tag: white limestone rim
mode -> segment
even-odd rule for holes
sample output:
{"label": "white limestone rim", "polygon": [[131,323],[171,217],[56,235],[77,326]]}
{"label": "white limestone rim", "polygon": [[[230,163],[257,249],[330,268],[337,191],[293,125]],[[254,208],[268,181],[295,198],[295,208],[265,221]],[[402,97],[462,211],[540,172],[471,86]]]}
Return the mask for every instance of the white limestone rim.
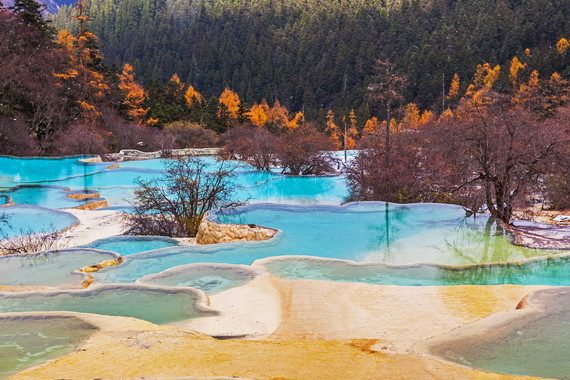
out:
{"label": "white limestone rim", "polygon": [[386,262],[358,262],[346,259],[331,258],[305,255],[291,255],[271,256],[255,260],[251,265],[265,267],[265,264],[280,261],[286,261],[290,259],[294,259],[327,262],[336,262],[355,267],[383,266],[396,269],[431,267],[457,271],[465,269],[500,266],[504,266],[523,265],[530,262],[543,261],[550,259],[558,259],[570,257],[570,250],[569,252],[559,253],[551,255],[540,256],[536,256],[521,260],[504,262],[495,262],[459,265],[451,265],[426,262],[405,263],[401,264]]}
{"label": "white limestone rim", "polygon": [[[211,270],[234,271],[239,274],[249,275],[253,276],[250,281],[268,271],[262,267],[254,267],[250,265],[231,264],[221,263],[192,263],[172,267],[160,272],[147,275],[135,280],[135,284],[153,285],[152,281],[157,279],[166,278],[174,275],[181,274],[187,271],[200,270]],[[186,287],[192,287],[188,286],[183,286]],[[246,285],[244,284],[239,286]]]}

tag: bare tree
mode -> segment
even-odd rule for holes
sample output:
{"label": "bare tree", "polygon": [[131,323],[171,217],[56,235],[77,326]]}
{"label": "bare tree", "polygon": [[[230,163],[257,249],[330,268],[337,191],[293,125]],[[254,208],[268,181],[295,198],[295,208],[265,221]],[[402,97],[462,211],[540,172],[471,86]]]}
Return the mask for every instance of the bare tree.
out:
{"label": "bare tree", "polygon": [[548,120],[544,121],[523,107],[512,104],[511,97],[488,91],[475,100],[466,99],[460,107],[458,114],[454,119],[442,124],[440,129],[437,133],[440,137],[437,145],[449,154],[444,158],[456,174],[456,191],[466,186],[479,185],[484,192],[485,202],[491,215],[508,224],[512,216],[513,205],[526,190],[537,185],[539,179],[546,174],[552,172],[552,167],[556,165],[556,157],[560,157],[560,150],[570,142],[569,137],[563,126]]}
{"label": "bare tree", "polygon": [[197,235],[198,227],[207,211],[212,209],[233,207],[242,204],[233,198],[236,187],[233,183],[233,169],[227,161],[221,161],[213,171],[208,171],[206,163],[194,157],[184,156],[169,161],[164,176],[150,180],[137,179],[138,186],[133,203],[135,212],[126,220],[132,234],[190,237]]}
{"label": "bare tree", "polygon": [[283,174],[300,175],[307,175],[311,174],[318,175],[326,174],[334,172],[334,165],[336,161],[329,152],[335,149],[335,144],[331,137],[317,131],[315,127],[308,123],[304,127],[300,127],[282,134],[276,147],[276,156],[281,166]]}
{"label": "bare tree", "polygon": [[375,67],[375,74],[372,83],[368,84],[369,98],[372,101],[386,104],[387,112],[387,119],[385,139],[385,148],[387,151],[385,158],[389,165],[390,153],[390,135],[391,113],[392,106],[397,102],[403,100],[403,92],[407,84],[406,76],[398,75],[395,71],[394,65],[388,60],[377,60]]}
{"label": "bare tree", "polygon": [[264,127],[259,127],[244,125],[237,125],[233,127],[223,136],[225,149],[240,160],[250,164],[259,170],[268,171],[275,166],[276,162],[275,151],[278,138]]}

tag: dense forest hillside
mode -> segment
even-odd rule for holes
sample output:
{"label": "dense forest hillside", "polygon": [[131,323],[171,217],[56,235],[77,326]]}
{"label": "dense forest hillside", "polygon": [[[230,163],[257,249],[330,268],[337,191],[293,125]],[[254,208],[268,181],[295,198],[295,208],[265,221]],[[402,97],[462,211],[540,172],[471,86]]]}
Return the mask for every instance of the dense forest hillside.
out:
{"label": "dense forest hillside", "polygon": [[[463,0],[403,1],[397,6],[387,7],[385,1],[373,0],[340,1],[336,0],[259,0],[251,1],[215,0],[88,0],[85,5],[92,20],[90,28],[100,39],[105,60],[120,67],[125,61],[132,64],[139,79],[144,82],[153,79],[165,82],[175,73],[207,96],[218,96],[226,86],[235,90],[244,101],[251,104],[265,98],[270,104],[276,99],[292,111],[304,110],[308,119],[323,118],[328,108],[333,108],[339,114],[354,108],[359,118],[365,120],[371,114],[366,105],[366,88],[371,79],[375,59],[390,59],[398,70],[409,78],[405,100],[441,112],[442,81],[448,89],[453,74],[457,72],[462,83],[472,77],[477,65],[483,63],[507,65],[513,56],[518,56],[546,77],[556,70],[567,79],[570,75],[569,57],[557,54],[555,44],[562,37],[570,35],[570,0]],[[54,22],[60,28],[71,28],[68,8],[62,7]],[[496,87],[508,86],[508,73],[503,73]]]}
{"label": "dense forest hillside", "polygon": [[[64,5],[68,6],[73,4],[76,2],[73,0],[41,0],[37,2],[44,5],[44,15],[57,13],[60,7],[60,6]],[[14,7],[14,0],[2,0],[3,5],[7,8]]]}

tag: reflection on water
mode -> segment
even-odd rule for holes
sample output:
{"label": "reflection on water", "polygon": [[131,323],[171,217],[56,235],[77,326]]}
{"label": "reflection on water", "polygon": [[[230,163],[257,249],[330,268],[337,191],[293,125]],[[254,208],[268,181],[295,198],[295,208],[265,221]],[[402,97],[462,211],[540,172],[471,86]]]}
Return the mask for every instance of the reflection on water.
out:
{"label": "reflection on water", "polygon": [[460,268],[423,264],[395,266],[382,263],[361,265],[345,261],[330,260],[302,257],[279,257],[264,259],[260,263],[270,271],[280,277],[290,279],[308,279],[349,282],[358,282],[381,285],[422,286],[440,286],[469,284],[476,285],[497,285],[506,284],[570,286],[570,257],[542,258],[519,264],[494,264],[476,265]]}

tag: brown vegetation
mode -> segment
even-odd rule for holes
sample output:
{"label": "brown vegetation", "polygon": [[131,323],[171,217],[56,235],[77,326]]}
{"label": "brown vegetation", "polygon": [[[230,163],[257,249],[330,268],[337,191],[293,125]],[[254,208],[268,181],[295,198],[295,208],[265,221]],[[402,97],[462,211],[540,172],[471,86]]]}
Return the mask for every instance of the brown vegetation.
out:
{"label": "brown vegetation", "polygon": [[126,221],[131,234],[142,235],[154,235],[188,237],[192,237],[196,235],[199,225],[208,210],[232,207],[241,204],[234,199],[234,187],[232,180],[232,165],[222,160],[214,171],[208,171],[204,162],[192,157],[184,156],[168,161],[165,176],[146,181],[139,178],[133,206],[135,210]]}

